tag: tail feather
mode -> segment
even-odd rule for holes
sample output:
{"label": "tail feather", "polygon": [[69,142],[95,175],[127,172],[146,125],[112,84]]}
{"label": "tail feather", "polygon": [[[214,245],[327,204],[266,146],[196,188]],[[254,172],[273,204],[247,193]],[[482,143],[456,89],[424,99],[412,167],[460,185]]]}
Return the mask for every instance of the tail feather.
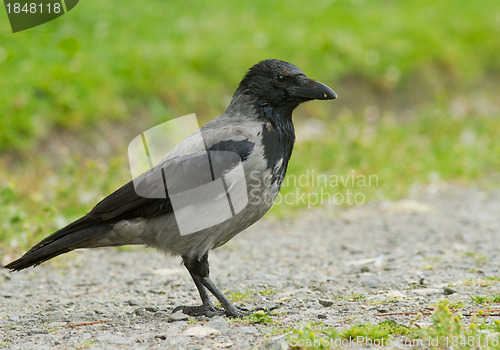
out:
{"label": "tail feather", "polygon": [[[148,218],[157,217],[172,212],[172,207],[169,198],[149,198],[141,197],[136,193],[134,183],[130,181],[97,204],[88,214],[52,234],[37,244],[19,259],[10,263],[4,267],[15,271],[39,264],[61,254],[80,248],[87,248],[101,246],[96,243],[97,236],[111,230],[115,224],[123,220],[138,218]],[[150,181],[146,174],[142,181]],[[128,242],[116,242],[116,245],[122,245]]]}
{"label": "tail feather", "polygon": [[60,230],[57,231],[36,245],[32,248],[20,258],[6,265],[5,268],[9,269],[13,271],[18,271],[32,266],[36,266],[50,259],[78,248],[82,248],[86,247],[84,243],[99,234],[107,231],[112,227],[108,224],[102,224],[95,226],[85,227],[75,230],[74,223],[73,223]]}

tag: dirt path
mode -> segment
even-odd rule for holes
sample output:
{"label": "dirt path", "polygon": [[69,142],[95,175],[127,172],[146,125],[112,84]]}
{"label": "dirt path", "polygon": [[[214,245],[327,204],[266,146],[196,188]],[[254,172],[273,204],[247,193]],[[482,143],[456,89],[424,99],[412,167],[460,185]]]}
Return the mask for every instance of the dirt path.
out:
{"label": "dirt path", "polygon": [[[500,250],[500,192],[452,187],[433,191],[428,189],[412,200],[368,205],[335,211],[323,209],[304,211],[285,221],[264,220],[212,253],[210,258],[213,281],[224,291],[243,292],[236,304],[250,308],[281,305],[274,313],[271,324],[254,324],[222,318],[190,320],[180,314],[171,314],[172,307],[182,304],[194,305],[199,302],[194,286],[178,258],[167,258],[152,250],[135,248],[128,250],[102,249],[76,252],[34,269],[15,273],[0,270],[0,344],[9,349],[46,348],[168,348],[191,349],[214,348],[286,348],[289,344],[283,329],[320,321],[340,328],[357,323],[378,322],[389,319],[408,325],[410,315],[378,316],[383,313],[418,311],[445,297],[452,302],[463,301],[469,311],[478,307],[469,296],[499,293],[500,284],[485,277],[500,277],[498,254]],[[457,293],[445,296],[442,288],[450,285]]]}

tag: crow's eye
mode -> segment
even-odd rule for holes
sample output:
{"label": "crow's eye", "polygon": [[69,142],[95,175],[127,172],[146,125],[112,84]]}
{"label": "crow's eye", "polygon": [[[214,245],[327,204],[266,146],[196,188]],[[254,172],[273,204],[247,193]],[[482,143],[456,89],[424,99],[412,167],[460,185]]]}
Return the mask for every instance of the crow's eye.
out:
{"label": "crow's eye", "polygon": [[277,75],[276,78],[276,80],[280,83],[284,82],[285,79],[283,75]]}

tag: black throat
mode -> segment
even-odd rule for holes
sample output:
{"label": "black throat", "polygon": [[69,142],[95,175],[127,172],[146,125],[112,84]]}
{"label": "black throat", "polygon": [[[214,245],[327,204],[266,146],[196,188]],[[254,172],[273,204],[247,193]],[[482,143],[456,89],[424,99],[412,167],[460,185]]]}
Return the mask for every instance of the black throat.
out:
{"label": "black throat", "polygon": [[264,155],[267,161],[267,168],[272,171],[272,183],[279,181],[280,186],[284,178],[289,160],[291,156],[295,139],[295,132],[292,120],[292,115],[293,109],[297,106],[290,106],[286,105],[280,106],[273,106],[261,101],[255,101],[255,108],[258,113],[259,117],[263,122],[262,133],[262,143],[264,147]]}

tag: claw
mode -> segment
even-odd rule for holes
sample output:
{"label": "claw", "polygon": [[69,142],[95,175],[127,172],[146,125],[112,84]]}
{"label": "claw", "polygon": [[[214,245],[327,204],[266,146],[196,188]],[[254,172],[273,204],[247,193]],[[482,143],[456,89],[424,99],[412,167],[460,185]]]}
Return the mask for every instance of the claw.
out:
{"label": "claw", "polygon": [[229,312],[227,309],[225,313],[228,317],[238,318],[242,318],[250,315],[251,313],[252,315],[252,311],[248,310],[248,309],[236,306],[235,305],[236,310],[233,312]]}
{"label": "claw", "polygon": [[279,306],[277,305],[269,308],[263,308],[261,307],[253,309],[250,312],[250,314],[260,311],[262,311],[267,314],[271,314],[269,313],[274,310],[279,308]]}
{"label": "claw", "polygon": [[279,306],[275,306],[268,308],[261,308],[263,307],[253,309],[251,310],[244,308],[236,306],[234,307],[238,310],[236,310],[236,313],[230,313],[226,310],[225,314],[230,317],[239,318],[241,318],[249,316],[259,311],[261,311],[269,315],[271,311],[275,310],[275,309],[279,308]]}

